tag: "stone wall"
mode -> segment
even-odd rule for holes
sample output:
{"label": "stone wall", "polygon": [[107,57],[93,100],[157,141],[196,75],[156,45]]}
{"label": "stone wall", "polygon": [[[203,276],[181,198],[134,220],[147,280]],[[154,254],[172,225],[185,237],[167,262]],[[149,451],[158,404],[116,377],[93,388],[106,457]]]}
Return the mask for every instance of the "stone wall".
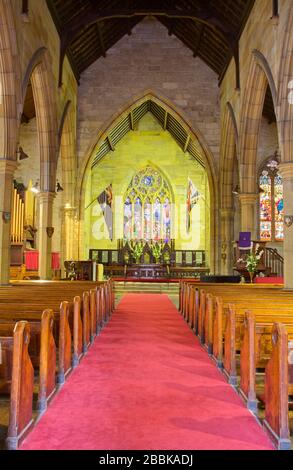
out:
{"label": "stone wall", "polygon": [[117,116],[137,99],[142,97],[146,91],[150,91],[170,104],[181,116],[187,120],[189,125],[201,132],[216,160],[219,155],[219,92],[216,74],[198,58],[193,58],[192,52],[186,47],[174,36],[169,36],[166,28],[157,21],[152,19],[145,19],[133,29],[131,36],[125,36],[107,52],[107,56],[98,60],[82,73],[80,85],[78,92],[78,157],[80,162],[90,156],[91,149],[96,142],[99,134]]}

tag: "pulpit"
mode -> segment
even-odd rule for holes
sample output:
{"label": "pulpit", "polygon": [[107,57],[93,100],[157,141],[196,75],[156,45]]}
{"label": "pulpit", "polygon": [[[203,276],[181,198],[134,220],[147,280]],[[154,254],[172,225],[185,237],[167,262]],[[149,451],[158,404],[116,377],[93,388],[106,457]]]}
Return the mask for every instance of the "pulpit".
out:
{"label": "pulpit", "polygon": [[77,280],[85,280],[89,281],[93,280],[93,261],[89,260],[85,260],[87,261],[64,261],[64,265],[66,273],[66,279]]}

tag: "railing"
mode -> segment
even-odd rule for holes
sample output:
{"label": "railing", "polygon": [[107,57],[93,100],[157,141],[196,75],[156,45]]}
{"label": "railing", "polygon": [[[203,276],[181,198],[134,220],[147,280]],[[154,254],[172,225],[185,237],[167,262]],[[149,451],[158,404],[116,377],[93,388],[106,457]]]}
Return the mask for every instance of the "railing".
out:
{"label": "railing", "polygon": [[269,272],[270,275],[280,276],[282,277],[283,276],[284,268],[284,258],[278,253],[277,249],[273,248],[265,247],[264,254],[264,263]]}

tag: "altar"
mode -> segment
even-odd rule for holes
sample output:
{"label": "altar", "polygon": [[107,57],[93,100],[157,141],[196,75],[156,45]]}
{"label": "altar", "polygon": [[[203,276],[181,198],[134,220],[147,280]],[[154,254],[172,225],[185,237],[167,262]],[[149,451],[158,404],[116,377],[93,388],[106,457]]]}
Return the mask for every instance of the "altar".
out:
{"label": "altar", "polygon": [[140,240],[136,241],[119,241],[117,249],[89,249],[89,260],[83,261],[65,261],[66,277],[72,274],[72,267],[74,264],[74,279],[81,280],[85,280],[94,279],[95,273],[95,264],[103,264],[104,276],[118,279],[129,280],[135,279],[148,280],[175,280],[185,278],[198,278],[203,274],[209,274],[210,270],[206,263],[206,254],[204,250],[176,250],[174,241],[149,241]]}

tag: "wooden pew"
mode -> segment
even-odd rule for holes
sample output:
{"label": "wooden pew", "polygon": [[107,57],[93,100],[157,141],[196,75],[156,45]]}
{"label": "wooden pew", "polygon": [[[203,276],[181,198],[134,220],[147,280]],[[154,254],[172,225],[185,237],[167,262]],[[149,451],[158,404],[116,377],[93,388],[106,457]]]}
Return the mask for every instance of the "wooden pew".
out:
{"label": "wooden pew", "polygon": [[54,318],[53,310],[47,309],[43,313],[41,323],[41,340],[40,355],[39,378],[39,387],[37,408],[40,413],[44,412],[47,408],[48,403],[51,399],[56,391],[56,346],[53,334]]}
{"label": "wooden pew", "polygon": [[79,296],[75,296],[73,300],[73,352],[72,365],[74,368],[78,365],[83,354],[83,334],[82,330],[81,307],[81,299]]}
{"label": "wooden pew", "polygon": [[[45,310],[42,315],[41,322],[29,322],[30,330],[30,339],[29,352],[31,361],[34,367],[39,373],[39,386],[37,408],[40,412],[46,409],[48,401],[56,390],[56,379],[55,375],[56,371],[56,347],[53,333],[54,315],[52,310]],[[6,336],[11,339],[16,323],[11,321],[3,323],[0,320],[0,335],[3,341]],[[7,377],[11,377],[12,373],[12,363],[10,360],[6,360],[2,367],[2,374]],[[8,381],[4,390],[6,393],[10,393],[9,382]],[[33,342],[33,348],[30,347]]]}
{"label": "wooden pew", "polygon": [[[246,401],[249,409],[256,413],[259,396],[257,392],[256,379],[257,370],[265,365],[265,415],[264,426],[279,449],[291,449],[288,421],[288,394],[293,395],[293,364],[288,365],[288,338],[293,339],[293,323],[292,292],[283,295],[276,291],[264,292],[259,292],[257,298],[246,293],[242,298],[240,291],[229,291],[224,293],[226,306],[220,296],[214,297],[200,289],[200,300],[198,308],[195,308],[194,295],[191,291],[199,288],[192,286],[181,286],[181,311],[187,322],[194,325],[198,322],[201,341],[220,366],[223,358],[224,371],[231,383],[236,387],[237,383],[236,355],[241,342],[240,365],[240,383],[239,392]],[[292,368],[291,378],[288,382],[288,369]],[[247,307],[252,308],[254,312],[244,312]],[[226,301],[235,299],[235,305]],[[272,348],[268,340],[272,335]],[[293,340],[289,343],[293,352]],[[191,322],[189,316],[195,315]]]}
{"label": "wooden pew", "polygon": [[71,332],[69,322],[69,303],[66,301],[62,301],[60,307],[59,335],[58,354],[58,384],[62,384],[65,382],[65,378],[71,370],[72,363],[71,360],[71,351],[72,345]]}
{"label": "wooden pew", "polygon": [[90,309],[89,292],[85,291],[83,294],[82,301],[82,316],[83,322],[82,320],[83,326],[83,351],[84,355],[87,352],[90,345],[91,339],[91,332],[90,313]]}
{"label": "wooden pew", "polygon": [[91,335],[91,342],[93,342],[96,335],[99,334],[99,327],[97,317],[98,319],[97,308],[96,289],[91,289],[90,292],[90,315]]}
{"label": "wooden pew", "polygon": [[264,428],[275,443],[279,450],[287,450],[291,449],[291,445],[288,418],[288,361],[286,360],[288,356],[288,337],[286,327],[279,323],[275,323],[272,332],[272,353],[265,370],[265,418],[263,422]]}
{"label": "wooden pew", "polygon": [[17,448],[20,441],[24,438],[33,425],[32,411],[34,371],[29,354],[28,349],[30,338],[30,327],[28,322],[18,322],[15,326],[13,337],[9,338],[0,339],[1,344],[4,348],[5,353],[1,361],[10,360],[12,350],[12,368],[11,377],[1,377],[0,380],[9,381],[11,390],[10,394],[10,402],[9,425],[6,443],[8,449],[12,450]]}
{"label": "wooden pew", "polygon": [[[21,316],[33,319],[30,330],[33,334],[32,339],[36,336],[40,337],[38,352],[39,362],[35,364],[39,371],[39,387],[37,408],[40,413],[44,412],[51,398],[56,390],[56,372],[59,385],[63,383],[72,366],[76,366],[82,355],[88,348],[90,341],[90,321],[99,312],[100,319],[106,319],[109,315],[113,305],[110,286],[102,289],[102,295],[99,287],[91,291],[93,308],[90,312],[90,296],[88,292],[83,293],[82,302],[79,296],[75,296],[73,303],[66,301],[61,302],[58,318],[59,334],[57,339],[58,349],[58,367],[56,367],[56,344],[54,336],[54,313],[52,309],[45,310],[41,318],[39,313],[40,305],[30,304],[30,312],[21,312],[21,303],[16,309],[8,308],[7,318],[0,320],[0,335],[2,326],[5,331],[5,337],[0,340],[3,347],[3,356],[6,362],[0,366],[0,373],[3,377],[1,382],[2,390],[8,392],[12,383],[9,379],[12,375],[12,356],[15,345],[12,337],[7,336],[9,328],[15,327],[15,323],[11,321],[11,312],[17,319]],[[19,437],[10,422],[10,432],[7,442],[8,448],[16,448],[19,440],[31,426],[32,416],[32,397],[30,403],[30,413],[24,406],[25,417],[30,416],[30,420],[23,433]],[[97,297],[102,299],[98,306],[95,302]],[[29,324],[26,320],[16,324]],[[33,394],[33,372],[32,375],[32,390]],[[50,297],[55,303],[55,296]],[[17,429],[24,430],[20,425]],[[73,352],[73,362],[71,362]]]}
{"label": "wooden pew", "polygon": [[[241,347],[240,360],[240,384],[239,391],[240,393],[247,403],[248,408],[255,412],[257,411],[257,398],[263,399],[257,395],[256,378],[257,370],[261,370],[264,369],[272,352],[272,342],[271,340],[274,323],[269,321],[264,317],[261,322],[256,322],[255,316],[253,312],[248,311],[245,316],[244,327],[244,333]],[[284,325],[289,339],[293,340],[293,318],[287,318]],[[293,382],[290,386],[291,394],[293,391]]]}
{"label": "wooden pew", "polygon": [[[238,350],[240,352],[241,347],[240,346],[244,331],[244,314],[238,320],[238,324],[241,320],[242,329],[240,330],[236,328],[237,318],[235,306],[231,304],[229,306],[226,318],[226,324],[224,338],[224,371],[230,383],[237,385],[236,362],[236,356]],[[256,323],[271,325],[276,321],[288,324],[292,324],[293,320],[291,313],[286,314],[286,312],[276,310],[275,313],[271,313],[267,314],[264,310],[260,311],[253,309]]]}

